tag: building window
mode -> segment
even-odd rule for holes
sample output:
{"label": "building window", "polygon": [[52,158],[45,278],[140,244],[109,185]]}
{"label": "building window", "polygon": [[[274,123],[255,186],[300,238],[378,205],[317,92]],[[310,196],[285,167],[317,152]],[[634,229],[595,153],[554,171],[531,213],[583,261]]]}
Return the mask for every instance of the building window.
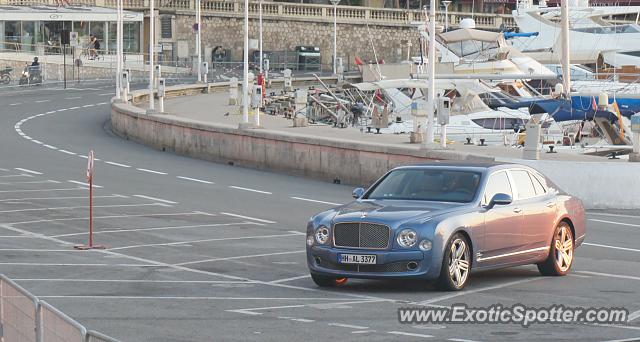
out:
{"label": "building window", "polygon": [[170,16],[164,16],[160,18],[161,30],[161,38],[166,39],[171,39],[172,37],[172,17]]}

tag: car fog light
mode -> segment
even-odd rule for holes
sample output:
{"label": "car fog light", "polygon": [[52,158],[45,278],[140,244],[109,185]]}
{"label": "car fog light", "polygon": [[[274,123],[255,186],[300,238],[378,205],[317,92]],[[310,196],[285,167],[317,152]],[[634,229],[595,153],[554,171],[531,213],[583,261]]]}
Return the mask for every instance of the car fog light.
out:
{"label": "car fog light", "polygon": [[417,234],[414,230],[410,229],[404,229],[398,234],[397,239],[398,244],[402,247],[407,248],[411,247],[415,245],[417,241]]}
{"label": "car fog light", "polygon": [[307,237],[306,242],[308,246],[313,246],[314,242],[314,238],[313,234],[309,234]]}
{"label": "car fog light", "polygon": [[321,226],[316,230],[315,235],[315,241],[319,244],[325,244],[328,242],[329,238],[329,230],[326,226]]}
{"label": "car fog light", "polygon": [[432,242],[429,240],[425,239],[420,242],[419,247],[422,251],[428,251],[432,249]]}

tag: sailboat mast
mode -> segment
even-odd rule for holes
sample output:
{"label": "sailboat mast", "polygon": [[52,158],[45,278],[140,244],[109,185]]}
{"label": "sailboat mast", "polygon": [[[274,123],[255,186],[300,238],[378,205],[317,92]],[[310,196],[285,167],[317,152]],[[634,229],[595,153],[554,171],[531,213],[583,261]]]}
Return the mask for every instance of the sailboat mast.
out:
{"label": "sailboat mast", "polygon": [[571,89],[570,59],[570,51],[569,22],[569,0],[561,0],[561,28],[562,62],[563,83],[564,93],[568,99]]}

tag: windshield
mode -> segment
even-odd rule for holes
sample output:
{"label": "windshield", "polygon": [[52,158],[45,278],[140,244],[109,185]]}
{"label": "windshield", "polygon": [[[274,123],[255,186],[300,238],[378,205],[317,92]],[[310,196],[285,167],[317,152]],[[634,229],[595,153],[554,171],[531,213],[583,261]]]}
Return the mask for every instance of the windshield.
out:
{"label": "windshield", "polygon": [[468,171],[433,169],[400,169],[390,173],[378,184],[363,197],[369,199],[419,200],[426,201],[460,202],[465,203],[471,202],[475,197],[480,182],[481,174],[477,172]]}

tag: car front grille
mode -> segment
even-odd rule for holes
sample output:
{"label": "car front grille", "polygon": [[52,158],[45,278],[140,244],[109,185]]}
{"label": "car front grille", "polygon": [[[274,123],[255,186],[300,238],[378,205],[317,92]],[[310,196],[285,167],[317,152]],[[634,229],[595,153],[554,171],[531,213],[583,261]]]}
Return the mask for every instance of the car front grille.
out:
{"label": "car front grille", "polygon": [[338,247],[353,248],[386,249],[389,245],[390,229],[388,226],[380,224],[361,222],[363,223],[338,223],[334,225],[333,233],[334,239],[334,246]]}
{"label": "car front grille", "polygon": [[342,264],[335,262],[323,259],[315,262],[321,267],[336,270],[351,272],[367,272],[371,273],[382,272],[397,272],[409,272],[414,271],[409,268],[408,263],[415,262],[417,266],[419,261],[409,261],[397,262],[385,264],[364,265],[350,264]]}

